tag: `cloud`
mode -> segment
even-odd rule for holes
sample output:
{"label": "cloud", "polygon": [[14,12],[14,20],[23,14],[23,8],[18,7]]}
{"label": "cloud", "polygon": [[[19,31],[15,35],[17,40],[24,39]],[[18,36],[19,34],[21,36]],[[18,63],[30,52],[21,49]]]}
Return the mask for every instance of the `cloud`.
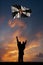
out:
{"label": "cloud", "polygon": [[[35,62],[43,62],[43,58],[39,57],[39,58],[35,55],[39,54],[40,51],[43,52],[43,40],[42,42],[43,38],[43,33],[39,32],[37,33],[30,37],[33,37],[28,39],[30,39],[30,43],[29,41],[28,44],[25,50],[25,59],[23,60],[30,62],[28,61]],[[43,57],[43,53],[41,56]]]}
{"label": "cloud", "polygon": [[[2,50],[1,53],[2,55],[0,55],[1,56],[1,61],[5,62],[4,61],[8,61],[8,62],[15,62],[18,61],[18,48],[17,48],[16,36],[18,36],[19,40],[22,42],[24,41],[27,40],[28,41],[24,52],[25,55],[24,55],[24,61],[33,61],[33,58],[35,58],[37,53],[38,54],[40,50],[39,49],[40,49],[41,45],[40,45],[40,41],[42,40],[43,36],[42,36],[43,34],[39,32],[34,34],[34,35],[31,35],[29,36],[29,33],[27,34],[25,33],[26,32],[26,27],[28,26],[22,21],[17,19],[13,21],[12,20],[9,20],[8,23],[11,28],[16,28],[16,30],[15,30],[11,33],[11,36],[10,33],[8,34],[8,33],[6,33],[7,35],[4,35],[5,36],[5,38],[3,38],[3,35],[1,40],[4,40],[5,42],[3,42],[3,44],[1,44],[1,48],[3,48],[1,49]],[[24,33],[25,35],[22,34]],[[30,42],[28,40],[30,40]],[[24,29],[25,29],[25,32]],[[39,41],[39,40],[41,40]],[[16,28],[17,27],[17,28]],[[28,35],[28,36],[27,35]],[[2,51],[3,51],[3,52]],[[3,54],[2,53],[3,53]]]}
{"label": "cloud", "polygon": [[32,62],[43,62],[43,53],[39,53],[34,56],[36,57],[34,57]]}
{"label": "cloud", "polygon": [[43,33],[42,32],[38,32],[36,35],[36,37],[40,39],[41,38],[43,37]]}
{"label": "cloud", "polygon": [[13,37],[20,36],[22,33],[20,29],[16,30],[14,33],[13,31],[13,35],[12,33]]}
{"label": "cloud", "polygon": [[43,59],[43,53],[38,53],[40,54],[36,55],[36,57],[40,57],[41,58],[42,57]]}
{"label": "cloud", "polygon": [[[18,55],[17,50],[18,52],[17,48],[17,44],[15,43],[13,43],[13,41],[8,42],[10,43],[3,43],[1,47],[2,48],[1,51],[1,61],[5,62],[3,61],[7,62],[5,61],[9,62],[13,61],[17,61],[17,53]],[[2,53],[2,51],[3,51],[3,52]]]}
{"label": "cloud", "polygon": [[40,46],[40,45],[38,41],[36,42],[35,40],[33,41],[29,44],[29,49],[30,49]]}
{"label": "cloud", "polygon": [[13,20],[15,21],[9,20],[8,23],[11,28],[15,28],[13,27],[18,26],[22,28],[26,27],[26,24],[22,21],[17,19]]}
{"label": "cloud", "polygon": [[43,42],[42,39],[43,41],[43,34],[39,32],[37,33],[36,34],[31,36],[27,38],[28,42],[27,46],[28,45],[29,45],[28,49],[31,49],[36,47],[40,47],[41,46],[41,42]]}
{"label": "cloud", "polygon": [[[5,61],[6,62],[15,62],[16,61],[17,63],[17,51],[15,50],[13,51],[8,51],[4,54],[2,58],[3,62]],[[12,52],[13,52],[13,53],[12,54]]]}
{"label": "cloud", "polygon": [[16,36],[18,36],[20,41],[22,42],[23,41],[28,39],[24,36],[22,36],[22,30],[20,29],[18,30],[17,30],[12,34],[13,40],[15,40],[16,43]]}
{"label": "cloud", "polygon": [[[13,38],[10,38],[10,41],[6,42],[8,43],[4,42],[5,43],[1,44],[1,48],[3,48],[3,55],[1,57],[2,61],[4,62],[5,61],[9,62],[13,61],[15,61],[13,62],[18,61],[18,51],[16,39],[16,36],[19,36],[19,40],[22,41],[26,39],[25,37],[21,37],[20,34],[21,36],[21,31],[19,29],[17,30],[14,32],[13,32],[11,37]],[[9,37],[7,38],[9,39]],[[2,52],[0,53],[2,54]]]}
{"label": "cloud", "polygon": [[[4,61],[13,62],[11,61],[16,62],[18,61],[18,51],[16,39],[16,36],[18,36],[20,41],[24,41],[23,40],[25,41],[27,39],[28,41],[28,38],[24,36],[21,36],[22,33],[20,29],[17,30],[13,32],[11,37],[13,37],[9,39],[11,40],[7,42],[9,43],[3,43],[2,46],[4,52],[3,53],[2,57],[1,58],[4,63]],[[25,63],[26,61],[30,62],[28,61],[33,61],[33,58],[35,58],[35,56],[38,52],[39,54],[39,49],[40,45],[39,40],[33,39],[35,40],[32,40],[29,44],[29,41],[25,49],[24,54],[25,52],[24,59]],[[37,35],[37,34],[36,33],[36,35]],[[39,36],[38,35],[38,37],[39,37]],[[2,52],[1,51],[1,53],[2,53]]]}

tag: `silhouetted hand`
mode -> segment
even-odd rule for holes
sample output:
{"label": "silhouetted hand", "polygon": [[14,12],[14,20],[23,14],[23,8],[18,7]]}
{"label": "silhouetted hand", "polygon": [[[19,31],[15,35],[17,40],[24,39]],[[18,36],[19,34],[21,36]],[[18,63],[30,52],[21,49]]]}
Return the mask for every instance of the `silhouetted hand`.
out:
{"label": "silhouetted hand", "polygon": [[25,40],[25,45],[27,42],[27,40]]}
{"label": "silhouetted hand", "polygon": [[18,39],[17,35],[16,38],[17,39]]}

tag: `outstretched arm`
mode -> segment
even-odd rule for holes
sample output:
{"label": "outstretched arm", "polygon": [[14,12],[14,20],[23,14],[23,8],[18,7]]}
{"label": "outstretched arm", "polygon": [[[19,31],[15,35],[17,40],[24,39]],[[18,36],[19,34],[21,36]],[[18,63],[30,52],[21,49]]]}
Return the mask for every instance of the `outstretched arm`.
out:
{"label": "outstretched arm", "polygon": [[17,45],[19,42],[18,37],[16,35]]}

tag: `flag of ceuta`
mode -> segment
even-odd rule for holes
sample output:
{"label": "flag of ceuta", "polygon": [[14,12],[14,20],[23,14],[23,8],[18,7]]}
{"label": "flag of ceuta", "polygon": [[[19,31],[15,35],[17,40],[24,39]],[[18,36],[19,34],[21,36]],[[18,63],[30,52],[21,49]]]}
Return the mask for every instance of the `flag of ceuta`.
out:
{"label": "flag of ceuta", "polygon": [[26,17],[30,17],[30,16],[32,12],[30,8],[28,8],[18,5],[12,5],[11,7],[13,18],[14,16],[14,20],[15,18]]}

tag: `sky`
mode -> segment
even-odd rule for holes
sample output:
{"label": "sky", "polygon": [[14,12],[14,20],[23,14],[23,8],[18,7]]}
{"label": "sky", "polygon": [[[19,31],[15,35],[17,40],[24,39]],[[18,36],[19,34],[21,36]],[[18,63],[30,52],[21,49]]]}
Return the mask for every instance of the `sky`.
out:
{"label": "sky", "polygon": [[[16,36],[18,36],[20,41],[22,42],[23,41],[27,40],[26,49],[25,47],[24,54],[24,60],[23,58],[24,62],[43,62],[43,0],[0,0],[0,62],[18,62],[18,51],[16,39]],[[18,4],[28,8],[31,8],[32,12],[31,16],[27,18],[22,18],[13,20],[11,9],[11,6],[15,4]]]}

